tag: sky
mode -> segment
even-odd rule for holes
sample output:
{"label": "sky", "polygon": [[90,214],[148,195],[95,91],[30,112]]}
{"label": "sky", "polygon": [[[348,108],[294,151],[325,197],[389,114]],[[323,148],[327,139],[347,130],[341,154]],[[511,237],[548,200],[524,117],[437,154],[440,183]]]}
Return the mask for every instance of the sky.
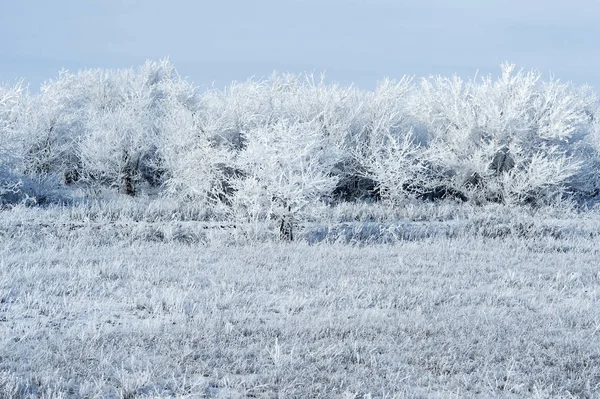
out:
{"label": "sky", "polygon": [[127,68],[143,64],[148,59],[170,58],[180,74],[201,88],[222,87],[234,81],[266,77],[273,72],[306,72],[325,73],[329,81],[373,89],[377,81],[386,77],[398,79],[405,75],[420,77],[457,74],[464,78],[490,74],[498,76],[502,62],[514,63],[519,68],[532,69],[578,85],[588,84],[600,91],[600,2],[592,0],[410,0],[210,0],[144,0],[0,0],[0,82],[11,83],[22,77],[34,91],[45,81],[57,76],[61,68],[75,72],[84,68]]}

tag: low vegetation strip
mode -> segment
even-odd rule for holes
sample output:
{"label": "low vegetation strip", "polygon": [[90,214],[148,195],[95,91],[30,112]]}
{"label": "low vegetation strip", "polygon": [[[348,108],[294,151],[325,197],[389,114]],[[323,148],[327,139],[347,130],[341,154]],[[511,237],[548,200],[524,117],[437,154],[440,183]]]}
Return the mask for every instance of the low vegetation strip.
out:
{"label": "low vegetation strip", "polygon": [[64,71],[41,87],[40,92],[28,92],[23,84],[0,85],[0,210],[18,205],[72,204],[83,199],[105,201],[115,195],[172,202],[182,209],[191,205],[202,209],[203,220],[236,223],[262,223],[274,220],[272,232],[287,240],[295,240],[300,224],[315,219],[323,207],[356,204],[454,201],[475,207],[493,204],[530,207],[559,206],[568,201],[584,210],[600,201],[600,103],[589,87],[578,87],[532,71],[519,70],[512,64],[503,64],[498,74],[464,80],[456,76],[433,76],[419,80],[405,76],[398,80],[382,79],[373,91],[334,84],[310,75],[275,74],[264,79],[233,83],[226,88],[200,91],[178,74],[174,65],[167,60],[149,61],[137,69]]}
{"label": "low vegetation strip", "polygon": [[33,245],[19,237],[3,237],[0,252],[0,398],[49,397],[337,397],[346,398],[441,397],[597,397],[600,393],[600,294],[599,249],[595,237],[508,237],[491,239],[480,236],[434,237],[383,245],[355,246],[336,243],[257,243],[242,246],[206,245],[145,241],[132,243],[116,239],[99,245],[85,236],[58,239],[50,235]]}

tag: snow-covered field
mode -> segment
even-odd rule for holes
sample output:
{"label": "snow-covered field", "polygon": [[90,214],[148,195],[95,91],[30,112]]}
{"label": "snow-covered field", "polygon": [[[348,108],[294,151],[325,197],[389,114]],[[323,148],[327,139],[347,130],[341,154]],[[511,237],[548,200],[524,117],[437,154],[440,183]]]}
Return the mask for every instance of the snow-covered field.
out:
{"label": "snow-covered field", "polygon": [[201,91],[179,75],[172,62],[151,60],[136,69],[63,71],[35,92],[24,83],[0,86],[0,398],[254,397],[259,398],[600,397],[600,101],[589,87],[578,87],[506,63],[495,76],[382,79],[374,91],[330,83],[313,75],[279,74]]}
{"label": "snow-covered field", "polygon": [[121,216],[108,210],[49,209],[16,207],[0,212],[0,398],[50,397],[190,397],[254,398],[533,397],[600,397],[600,217],[597,211],[534,214],[508,209],[462,210],[433,204],[422,211],[431,221],[422,222],[417,209],[408,210],[393,223],[376,222],[376,210],[370,210],[372,223],[343,221],[331,226],[307,224],[296,242],[282,242],[268,237],[247,239],[247,233],[258,230],[214,225],[194,220],[170,220],[122,211]]}

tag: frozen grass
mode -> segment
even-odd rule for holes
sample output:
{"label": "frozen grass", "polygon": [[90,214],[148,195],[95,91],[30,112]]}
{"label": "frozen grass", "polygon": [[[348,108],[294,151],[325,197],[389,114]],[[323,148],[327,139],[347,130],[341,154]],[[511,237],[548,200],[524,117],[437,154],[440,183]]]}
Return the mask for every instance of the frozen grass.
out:
{"label": "frozen grass", "polygon": [[[224,397],[331,397],[350,398],[435,397],[600,397],[600,249],[598,236],[600,219],[596,213],[539,216],[497,209],[474,215],[465,210],[438,209],[439,222],[459,223],[453,234],[423,235],[391,244],[349,245],[327,239],[316,245],[267,241],[241,244],[240,236],[201,222],[131,219],[121,207],[122,215],[113,220],[100,210],[54,209],[14,209],[0,214],[0,398],[42,397]],[[406,219],[406,228],[423,222]]]}

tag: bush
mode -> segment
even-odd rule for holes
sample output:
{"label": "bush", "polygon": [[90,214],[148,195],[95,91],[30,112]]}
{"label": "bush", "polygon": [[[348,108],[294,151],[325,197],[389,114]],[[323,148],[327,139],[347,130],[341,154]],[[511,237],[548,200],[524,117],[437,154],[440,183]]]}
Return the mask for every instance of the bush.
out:
{"label": "bush", "polygon": [[20,158],[22,151],[22,147],[21,138],[18,133],[19,117],[24,97],[23,87],[21,82],[11,86],[0,85],[0,167],[14,169],[18,167],[20,163]]}
{"label": "bush", "polygon": [[515,72],[514,65],[504,64],[500,78],[494,82],[491,77],[465,82],[458,78],[435,77],[421,82],[414,111],[430,132],[431,140],[426,156],[428,162],[435,171],[436,178],[447,187],[468,192],[477,201],[495,201],[507,203],[532,203],[551,202],[562,197],[568,192],[589,192],[590,188],[582,185],[598,157],[597,144],[591,144],[588,140],[593,132],[596,97],[586,88],[579,89],[555,80],[543,82],[538,72]]}
{"label": "bush", "polygon": [[30,206],[56,204],[70,202],[72,198],[70,198],[69,194],[60,189],[60,185],[51,179],[41,180],[32,179],[25,176],[19,175],[1,166],[0,167],[0,209],[20,205]]}
{"label": "bush", "polygon": [[537,205],[576,201],[583,204],[598,200],[600,192],[600,127],[597,97],[586,87],[578,88],[551,78],[545,82],[538,71],[525,72],[505,63],[497,80],[489,76],[465,81],[457,77],[436,76],[418,81],[408,77],[381,81],[374,92],[328,83],[311,75],[274,75],[264,80],[235,83],[223,90],[212,89],[200,94],[180,76],[169,61],[148,62],[138,69],[79,71],[76,75],[63,70],[57,78],[44,84],[39,94],[26,94],[20,84],[0,88],[0,157],[4,171],[3,196],[12,195],[24,177],[33,182],[51,181],[100,191],[106,187],[131,196],[160,194],[175,201],[196,203],[212,217],[251,221],[274,220],[289,239],[294,223],[309,218],[309,208],[349,201],[386,201],[396,205],[408,199],[433,200],[448,199],[483,204],[490,202]]}
{"label": "bush", "polygon": [[228,179],[232,189],[231,202],[236,220],[257,221],[274,219],[278,221],[279,229],[282,236],[288,239],[293,239],[293,224],[326,197],[331,195],[339,179],[330,173],[333,167],[339,160],[339,155],[327,146],[318,121],[307,122],[283,120],[268,127],[252,129],[247,134],[247,146],[238,154],[235,165],[239,172]]}

